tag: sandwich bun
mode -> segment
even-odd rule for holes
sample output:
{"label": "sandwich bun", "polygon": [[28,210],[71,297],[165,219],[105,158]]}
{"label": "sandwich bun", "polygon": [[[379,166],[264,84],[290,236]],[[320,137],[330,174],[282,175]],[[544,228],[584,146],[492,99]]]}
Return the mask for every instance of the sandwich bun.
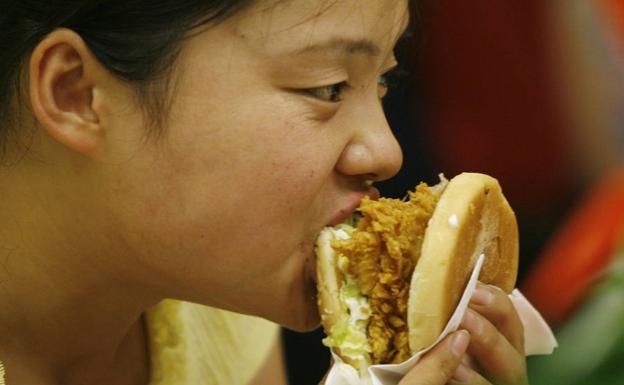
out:
{"label": "sandwich bun", "polygon": [[517,225],[514,213],[506,200],[496,179],[483,174],[465,173],[457,176],[450,181],[441,196],[425,233],[420,257],[412,276],[408,306],[408,323],[410,348],[412,352],[420,351],[434,342],[443,330],[457,305],[479,256],[484,253],[485,259],[479,277],[480,281],[500,288],[508,293],[514,288],[517,274],[519,246]]}
{"label": "sandwich bun", "polygon": [[[383,198],[378,202],[363,201],[360,207],[363,217],[359,224],[341,225],[324,228],[316,242],[318,303],[322,324],[328,337],[323,341],[345,362],[364,372],[372,364],[396,363],[432,344],[440,334],[458,303],[478,257],[482,254],[486,257],[478,280],[510,292],[515,285],[518,261],[518,232],[514,213],[507,202],[496,179],[483,174],[463,173],[448,181],[442,177],[441,183],[432,187],[421,184],[408,202]],[[412,244],[403,248],[405,265],[414,270],[401,274],[407,298],[396,299],[407,304],[392,304],[391,314],[379,314],[369,288],[348,272],[353,272],[353,261],[337,250],[341,241],[356,242],[358,238],[356,232],[361,231],[362,222],[377,230],[391,223],[396,238],[390,240],[386,234],[367,234],[380,242],[380,254],[396,253],[396,243],[409,239]],[[369,204],[375,204],[387,216],[401,216],[415,206],[423,206],[414,215],[422,222],[422,226],[404,226],[403,219],[369,217]],[[379,329],[379,317],[389,317],[381,323],[395,329],[382,336],[389,336],[385,342],[379,331],[371,329],[374,322]],[[379,356],[376,352],[380,345],[392,355]],[[401,234],[406,229],[414,233]],[[397,309],[402,309],[402,314],[397,314]],[[361,291],[354,294],[354,288]]]}

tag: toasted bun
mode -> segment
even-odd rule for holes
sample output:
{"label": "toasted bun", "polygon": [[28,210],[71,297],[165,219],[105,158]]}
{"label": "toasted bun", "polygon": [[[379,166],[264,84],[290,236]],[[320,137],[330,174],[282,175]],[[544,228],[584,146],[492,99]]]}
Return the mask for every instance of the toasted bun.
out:
{"label": "toasted bun", "polygon": [[339,291],[342,283],[339,277],[336,265],[336,255],[331,246],[332,235],[328,230],[323,230],[320,234],[316,242],[317,276],[317,286],[318,292],[317,297],[321,318],[321,322],[325,330],[330,330],[332,326],[337,323],[340,315],[346,310],[339,299]]}
{"label": "toasted bun", "polygon": [[486,175],[473,173],[463,173],[450,180],[443,193],[426,230],[420,257],[413,273],[408,304],[408,321],[410,350],[414,352],[421,350],[435,341],[442,331],[459,301],[479,254],[485,254],[485,261],[479,277],[479,281],[497,286],[507,292],[512,291],[516,280],[518,260],[518,232],[514,213],[502,193],[497,180]]}
{"label": "toasted bun", "polygon": [[[318,292],[317,297],[322,326],[328,335],[334,326],[340,321],[341,317],[347,316],[348,312],[347,306],[340,299],[340,290],[344,280],[337,266],[337,254],[332,248],[331,243],[334,236],[328,228],[322,230],[316,241],[317,271],[317,288]],[[353,358],[342,352],[340,346],[334,346],[334,351],[346,363],[356,368],[361,370],[368,366],[371,362],[370,356],[365,353],[358,359]]]}

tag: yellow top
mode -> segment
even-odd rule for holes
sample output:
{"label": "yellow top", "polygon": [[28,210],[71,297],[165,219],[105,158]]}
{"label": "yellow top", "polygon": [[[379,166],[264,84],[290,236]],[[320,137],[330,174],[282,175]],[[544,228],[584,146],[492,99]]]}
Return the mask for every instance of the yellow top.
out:
{"label": "yellow top", "polygon": [[279,326],[263,319],[238,314],[191,303],[172,300],[165,300],[146,313],[150,343],[151,365],[152,369],[150,385],[243,385],[250,381],[264,362],[277,338]]}
{"label": "yellow top", "polygon": [[[275,324],[265,320],[181,301],[164,300],[146,313],[152,374],[149,385],[241,385],[249,383],[266,359],[278,335],[279,327]],[[0,361],[0,385],[5,385],[3,365]]]}

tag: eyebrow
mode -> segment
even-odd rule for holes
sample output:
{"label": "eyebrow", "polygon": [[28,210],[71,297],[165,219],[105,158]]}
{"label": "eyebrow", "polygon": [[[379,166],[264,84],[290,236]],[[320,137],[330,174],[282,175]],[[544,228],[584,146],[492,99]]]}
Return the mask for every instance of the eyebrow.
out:
{"label": "eyebrow", "polygon": [[[347,55],[352,55],[361,54],[372,57],[380,55],[381,49],[377,44],[370,40],[365,38],[359,39],[353,39],[338,37],[321,43],[309,45],[294,53],[298,55],[309,53],[327,51],[336,51],[341,52]],[[407,23],[402,33],[399,37],[398,41],[409,39],[412,35],[412,31],[409,27],[409,23]]]}
{"label": "eyebrow", "polygon": [[315,52],[326,51],[337,51],[348,55],[363,54],[367,56],[377,56],[381,51],[378,45],[367,39],[357,39],[336,38],[317,44],[309,45],[302,49],[297,51],[296,55]]}

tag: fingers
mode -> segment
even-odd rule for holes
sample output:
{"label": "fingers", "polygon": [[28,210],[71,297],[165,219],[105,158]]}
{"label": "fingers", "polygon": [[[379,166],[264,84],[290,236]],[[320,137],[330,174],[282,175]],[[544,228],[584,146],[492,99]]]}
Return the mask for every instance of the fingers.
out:
{"label": "fingers", "polygon": [[451,334],[438,344],[421,359],[407,374],[398,385],[443,385],[448,383],[455,373],[467,348],[470,341],[470,335],[464,330],[462,330]]}
{"label": "fingers", "polygon": [[468,384],[473,385],[493,385],[483,377],[468,366],[462,363],[458,367],[453,377],[447,384],[450,385],[464,385]]}
{"label": "fingers", "polygon": [[[468,309],[460,327],[464,327],[471,335],[471,340],[468,352],[478,363],[487,378],[493,383],[497,384],[522,385],[527,384],[525,358],[490,321],[472,309]],[[481,382],[475,382],[477,385]]]}
{"label": "fingers", "polygon": [[524,356],[524,333],[523,326],[517,313],[511,301],[505,292],[498,288],[493,286],[483,284],[479,282],[470,303],[470,307],[474,309],[492,323],[520,354]]}

